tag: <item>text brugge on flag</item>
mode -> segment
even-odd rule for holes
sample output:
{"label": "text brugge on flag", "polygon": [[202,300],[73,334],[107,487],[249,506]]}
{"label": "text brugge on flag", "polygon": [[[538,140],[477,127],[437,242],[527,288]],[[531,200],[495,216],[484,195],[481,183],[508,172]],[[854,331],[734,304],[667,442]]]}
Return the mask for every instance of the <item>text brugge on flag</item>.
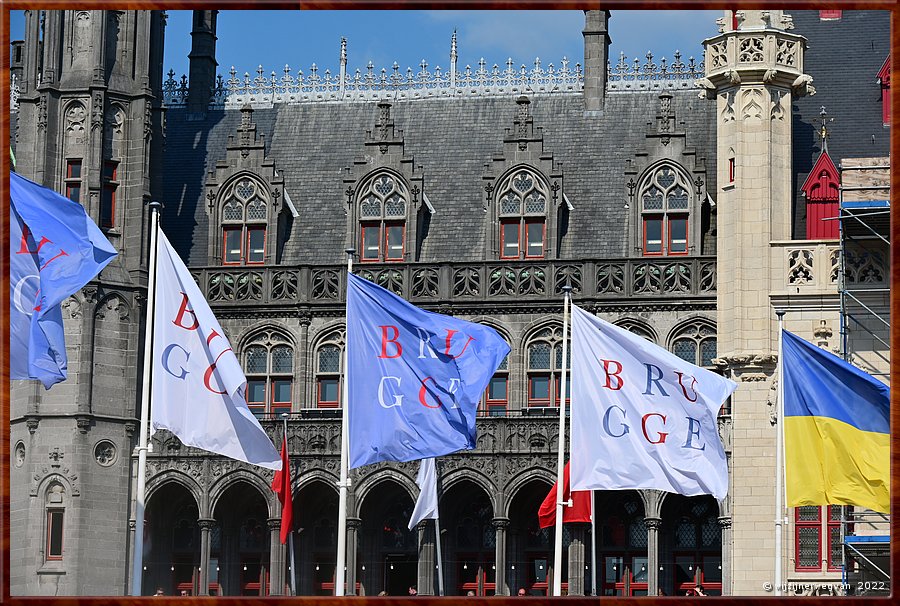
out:
{"label": "text brugge on flag", "polygon": [[223,331],[191,275],[160,229],[159,231],[153,348],[152,401],[150,410],[151,430],[168,429],[185,444],[270,469],[281,470],[282,461],[272,442],[246,404],[245,397],[246,380],[238,361]]}
{"label": "text brugge on flag", "polygon": [[348,273],[347,310],[347,372],[350,469],[381,461],[408,461],[439,456],[475,447],[475,419],[478,402],[491,377],[510,350],[508,344],[490,327],[419,309],[392,293],[364,279]]}
{"label": "text brugge on flag", "polygon": [[813,505],[857,505],[879,512],[890,513],[890,390],[885,384],[838,357],[788,332],[783,330],[784,427],[787,507]]}
{"label": "text brugge on flag", "polygon": [[[570,487],[570,463],[567,462],[564,468],[563,479],[563,502],[571,501],[571,506],[563,505],[563,522],[591,522],[591,491],[579,491],[571,492]],[[538,509],[539,528],[547,528],[555,525],[558,483],[556,481]]]}
{"label": "text brugge on flag", "polygon": [[720,500],[726,496],[728,484],[726,457],[717,428],[717,415],[723,403],[737,386],[734,382],[690,363],[636,335],[596,317],[573,305],[572,328],[572,397],[571,474],[572,490],[652,488],[685,495],[710,494]]}
{"label": "text brugge on flag", "polygon": [[10,378],[15,379],[39,379],[46,389],[67,378],[67,359],[62,318],[61,303],[91,280],[118,254],[80,205],[11,171],[10,181]]}

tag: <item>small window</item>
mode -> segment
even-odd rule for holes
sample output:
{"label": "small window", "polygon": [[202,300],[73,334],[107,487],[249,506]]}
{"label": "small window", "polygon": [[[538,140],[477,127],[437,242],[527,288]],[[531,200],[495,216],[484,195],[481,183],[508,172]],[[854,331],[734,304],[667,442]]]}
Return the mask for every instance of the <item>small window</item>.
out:
{"label": "small window", "polygon": [[507,411],[508,401],[509,363],[507,355],[501,363],[489,382],[484,394],[484,405],[482,409],[482,414],[489,416],[505,416]]}
{"label": "small window", "polygon": [[393,175],[385,173],[380,173],[369,178],[358,191],[358,216],[360,220],[360,237],[361,262],[402,262],[406,252],[406,219],[409,195],[405,184]]}
{"label": "small window", "polygon": [[62,560],[63,552],[63,543],[64,511],[61,509],[51,509],[47,511],[47,537],[46,560]]}
{"label": "small window", "polygon": [[728,162],[729,170],[729,183],[734,183],[735,179],[735,158],[731,157]]}
{"label": "small window", "polygon": [[[535,407],[558,406],[560,401],[561,373],[563,363],[562,350],[561,327],[544,328],[533,336],[527,347],[528,406]],[[571,352],[569,349],[567,364],[567,404],[570,400]]]}
{"label": "small window", "polygon": [[68,160],[66,164],[65,187],[66,197],[75,202],[80,203],[81,178],[82,166],[82,161],[77,159],[75,160]]}
{"label": "small window", "polygon": [[337,408],[341,406],[341,371],[343,360],[343,331],[336,330],[323,338],[316,351],[315,364],[316,398],[316,406],[320,408]]}
{"label": "small window", "polygon": [[544,231],[545,223],[542,217],[541,219],[526,219],[525,223],[526,233],[526,242],[527,246],[526,253],[526,258],[543,258],[544,254]]}
{"label": "small window", "polygon": [[660,255],[663,253],[662,242],[662,218],[650,216],[644,218],[644,253],[647,255]]}
{"label": "small window", "polygon": [[224,230],[224,264],[240,264],[242,259],[242,249],[241,245],[242,227],[226,227]]}
{"label": "small window", "polygon": [[518,221],[504,221],[501,225],[501,258],[506,259],[519,259],[519,230],[520,226]]}
{"label": "small window", "polygon": [[115,211],[118,183],[117,179],[118,163],[113,161],[108,161],[103,163],[101,177],[102,185],[100,211],[100,226],[106,228],[111,228],[114,224]]}
{"label": "small window", "polygon": [[821,511],[820,506],[802,506],[795,509],[795,570],[800,571],[821,571],[821,548],[822,544]]}
{"label": "small window", "polygon": [[222,234],[223,240],[222,263],[226,265],[252,264],[257,265],[264,264],[266,260],[267,220],[268,222],[267,195],[265,189],[249,178],[242,178],[228,186],[224,193],[224,202],[221,207]]}
{"label": "small window", "polygon": [[248,226],[247,230],[248,236],[248,244],[247,249],[248,253],[247,264],[261,264],[264,262],[265,248],[265,242],[266,226]]}
{"label": "small window", "polygon": [[842,16],[842,10],[819,10],[819,17],[821,21],[840,20]]}
{"label": "small window", "polygon": [[694,196],[692,185],[684,171],[673,165],[663,163],[643,177],[639,192],[639,203],[643,254],[649,256],[687,255],[690,249],[689,228],[692,201]]}
{"label": "small window", "polygon": [[247,378],[247,390],[246,397],[248,406],[253,414],[259,418],[263,418],[267,415],[277,418],[281,413],[290,413],[292,405],[293,365],[293,349],[284,342],[284,338],[272,331],[254,339],[254,343],[244,350],[244,367]]}

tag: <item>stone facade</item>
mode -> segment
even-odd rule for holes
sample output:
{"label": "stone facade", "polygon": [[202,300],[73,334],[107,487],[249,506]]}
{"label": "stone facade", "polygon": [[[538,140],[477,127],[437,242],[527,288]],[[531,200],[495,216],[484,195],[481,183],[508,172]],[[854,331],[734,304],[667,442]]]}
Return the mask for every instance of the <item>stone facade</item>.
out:
{"label": "stone facade", "polygon": [[[703,75],[679,62],[650,73],[608,64],[608,11],[586,11],[584,67],[557,71],[456,73],[454,37],[450,73],[394,79],[394,88],[346,72],[346,47],[336,79],[215,79],[216,11],[195,11],[190,83],[162,79],[163,12],[26,11],[26,41],[14,44],[17,171],[81,201],[121,254],[98,278],[64,303],[70,378],[47,392],[21,381],[13,385],[11,415],[11,594],[16,595],[127,594],[130,590],[136,435],[146,292],[146,202],[163,200],[162,228],[192,271],[262,399],[250,398],[273,442],[281,443],[278,411],[291,410],[287,428],[295,508],[295,559],[279,544],[280,506],[270,488],[271,473],[184,446],[167,431],[155,434],[148,459],[142,590],[227,595],[285,594],[295,573],[298,595],[331,594],[334,590],[340,436],[338,355],[344,344],[344,248],[357,248],[356,272],[424,308],[493,326],[513,350],[498,377],[505,391],[482,406],[476,450],[439,459],[445,594],[511,595],[521,586],[538,595],[561,573],[569,594],[683,592],[701,582],[711,593],[753,595],[773,576],[774,375],[777,359],[776,309],[784,309],[786,328],[839,351],[842,325],[839,242],[797,240],[795,143],[808,125],[791,110],[811,92],[804,31],[790,32],[791,17],[779,11],[726,11],[720,35],[707,40]],[[567,525],[563,571],[553,570],[552,534],[538,528],[536,510],[553,483],[559,434],[554,402],[535,393],[534,378],[558,380],[564,286],[572,286],[575,303],[697,363],[719,368],[740,384],[718,421],[731,470],[730,494],[723,502],[651,491],[597,492],[598,588],[591,587],[590,525]],[[406,530],[416,495],[416,463],[381,464],[352,471],[348,508],[347,593],[437,593],[435,530],[431,522]],[[856,249],[852,279],[870,286],[867,301],[886,311],[884,252]],[[887,330],[872,320],[874,336],[853,332],[854,360],[881,372],[888,368]],[[794,574],[793,527],[784,532],[785,579],[839,580],[834,572]],[[62,557],[47,551],[50,514],[63,511]],[[672,225],[686,218],[684,237],[652,237],[661,216]],[[701,95],[682,84],[700,78]],[[837,94],[817,83],[819,95]]]}

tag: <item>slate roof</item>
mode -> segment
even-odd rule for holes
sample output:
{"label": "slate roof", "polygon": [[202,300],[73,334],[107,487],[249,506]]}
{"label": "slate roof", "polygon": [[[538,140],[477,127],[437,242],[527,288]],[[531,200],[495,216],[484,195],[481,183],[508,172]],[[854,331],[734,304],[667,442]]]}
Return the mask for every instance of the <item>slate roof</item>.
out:
{"label": "slate roof", "polygon": [[828,153],[837,164],[841,158],[889,156],[890,146],[890,129],[882,124],[881,88],[875,79],[890,50],[890,13],[886,11],[843,11],[840,21],[820,21],[818,10],[812,11],[789,11],[795,25],[793,32],[807,37],[809,41],[804,64],[817,92],[815,96],[793,99],[793,156],[795,201],[793,235],[795,239],[805,239],[806,204],[801,188],[820,153],[821,145],[817,124],[813,120],[819,117],[822,105],[834,120],[829,126]]}
{"label": "slate roof", "polygon": [[[660,101],[656,92],[609,92],[603,117],[585,117],[581,94],[530,97],[535,129],[542,127],[545,151],[563,165],[565,192],[574,207],[561,251],[561,257],[628,257],[625,231],[626,161],[647,148],[646,134],[658,111]],[[504,149],[505,129],[511,127],[516,110],[515,96],[504,98],[398,101],[391,107],[395,128],[403,130],[405,150],[425,172],[425,192],[436,209],[420,258],[422,262],[481,260],[484,216],[483,166]],[[275,165],[300,215],[293,223],[283,263],[342,263],[346,220],[342,170],[364,153],[365,131],[373,129],[379,113],[374,103],[311,103],[299,105],[280,104],[252,112],[258,134],[265,134],[267,156]],[[193,265],[205,265],[208,240],[204,193],[205,173],[225,157],[226,140],[240,124],[240,110],[210,111],[204,120],[190,120],[184,108],[168,109],[164,189],[166,208],[162,225],[183,250]],[[686,146],[696,148],[698,159],[706,158],[709,181],[714,181],[715,134],[714,103],[699,99],[695,90],[672,91],[677,128],[688,132]],[[707,183],[709,191],[715,191],[715,183]]]}

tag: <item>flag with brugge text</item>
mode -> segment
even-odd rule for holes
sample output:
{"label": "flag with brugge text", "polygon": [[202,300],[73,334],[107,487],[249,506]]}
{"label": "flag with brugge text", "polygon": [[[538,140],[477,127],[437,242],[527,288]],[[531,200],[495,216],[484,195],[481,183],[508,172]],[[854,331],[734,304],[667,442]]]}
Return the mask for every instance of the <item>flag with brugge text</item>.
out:
{"label": "flag with brugge text", "polygon": [[689,496],[711,493],[719,501],[726,496],[728,485],[727,463],[717,424],[717,415],[723,403],[737,387],[736,383],[687,361],[637,335],[603,320],[573,305],[572,324],[572,383],[571,490],[606,489],[657,489]]}
{"label": "flag with brugge text", "polygon": [[490,327],[419,309],[393,293],[353,274],[348,274],[347,305],[347,372],[350,469],[381,461],[411,461],[474,448],[476,436],[475,419],[478,403],[491,377],[510,350],[505,340]]}
{"label": "flag with brugge text", "polygon": [[226,336],[192,276],[166,238],[159,229],[157,262],[150,425],[151,431],[167,429],[176,435],[182,443],[238,460],[276,470],[282,469],[282,459],[271,440],[249,409],[245,399],[246,379]]}

